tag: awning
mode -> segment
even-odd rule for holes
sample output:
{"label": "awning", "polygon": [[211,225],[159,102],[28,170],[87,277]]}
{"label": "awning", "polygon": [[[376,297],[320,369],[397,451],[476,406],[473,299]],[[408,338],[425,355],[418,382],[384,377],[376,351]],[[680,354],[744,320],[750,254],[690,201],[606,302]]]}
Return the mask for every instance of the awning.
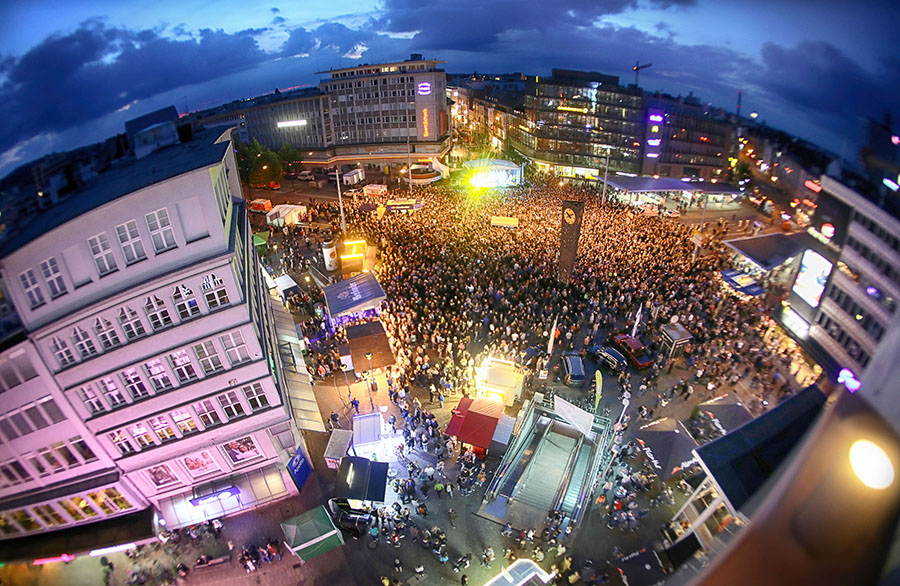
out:
{"label": "awning", "polygon": [[731,240],[724,243],[766,271],[773,270],[789,259],[794,257],[806,249],[820,247],[817,241],[805,231],[791,234],[776,233],[753,237]]}
{"label": "awning", "polygon": [[276,278],[275,281],[276,287],[283,300],[287,298],[289,295],[300,292],[298,284],[288,275],[283,275]]}
{"label": "awning", "polygon": [[640,176],[610,175],[606,180],[608,185],[617,189],[630,192],[669,192],[698,191],[689,184],[678,179],[667,177],[663,177],[655,178],[651,176]]}
{"label": "awning", "polygon": [[372,273],[362,273],[352,277],[324,287],[323,290],[329,314],[332,318],[369,309],[378,308],[385,297],[385,292]]}
{"label": "awning", "polygon": [[485,399],[478,399],[462,398],[457,406],[453,411],[451,420],[447,427],[446,434],[457,437],[460,442],[480,447],[489,450],[494,433],[503,414],[503,404],[498,402]]}
{"label": "awning", "polygon": [[664,582],[667,576],[656,552],[651,547],[646,547],[611,563],[618,572],[624,584],[631,586],[655,586]]}
{"label": "awning", "polygon": [[[696,456],[727,502],[733,513],[740,512],[745,519],[749,518],[771,486],[767,482],[821,414],[826,398],[816,385],[812,385],[779,405],[736,430],[695,450]],[[764,485],[768,487],[766,491],[761,490]]]}
{"label": "awning", "polygon": [[384,462],[374,462],[364,458],[351,456],[347,456],[341,459],[334,490],[333,498],[337,499],[341,498],[379,502],[384,502],[386,489],[388,470],[388,464]]}
{"label": "awning", "polygon": [[382,431],[383,421],[381,413],[379,411],[353,416],[353,445],[357,448],[368,444],[380,441],[382,437]]}
{"label": "awning", "polygon": [[680,471],[688,467],[694,460],[693,450],[699,446],[684,426],[677,420],[666,417],[650,423],[640,428],[635,435],[635,439],[646,457],[662,479],[667,480]]}
{"label": "awning", "polygon": [[699,404],[697,408],[701,417],[705,417],[724,435],[739,428],[754,419],[749,410],[734,395],[723,395],[703,403]]}
{"label": "awning", "polygon": [[721,272],[723,278],[727,284],[737,291],[750,296],[758,296],[765,293],[765,289],[759,285],[755,279],[748,275],[740,271],[733,269],[728,269]]}
{"label": "awning", "polygon": [[313,389],[311,376],[306,368],[296,328],[292,317],[274,297],[270,297],[270,304],[273,314],[278,346],[285,372],[284,383],[293,420],[299,428],[312,431],[326,431]]}
{"label": "awning", "polygon": [[320,506],[295,517],[285,520],[281,525],[285,538],[284,544],[304,562],[343,545],[343,538],[324,506]]}
{"label": "awning", "polygon": [[56,557],[65,554],[76,555],[94,550],[122,544],[135,543],[154,538],[153,515],[152,507],[143,510],[97,522],[80,525],[69,528],[3,541],[0,550],[0,562],[28,561],[41,558]]}
{"label": "awning", "polygon": [[271,235],[269,231],[265,231],[263,232],[255,233],[253,236],[253,242],[255,246],[265,245],[268,241]]}

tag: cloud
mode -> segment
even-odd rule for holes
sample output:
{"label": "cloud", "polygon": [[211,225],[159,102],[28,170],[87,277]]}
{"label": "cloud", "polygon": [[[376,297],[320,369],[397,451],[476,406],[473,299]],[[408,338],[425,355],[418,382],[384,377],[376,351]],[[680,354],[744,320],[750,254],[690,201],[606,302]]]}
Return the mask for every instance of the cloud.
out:
{"label": "cloud", "polygon": [[342,57],[352,59],[361,59],[363,54],[369,49],[365,43],[357,43],[348,51],[342,55]]}
{"label": "cloud", "polygon": [[130,103],[187,84],[200,82],[253,67],[268,58],[252,37],[260,31],[247,30],[231,34],[212,30],[201,30],[190,39],[178,40],[162,37],[157,31],[145,30],[135,31],[107,26],[101,22],[94,21],[85,23],[71,33],[49,37],[19,58],[3,60],[6,78],[0,87],[0,98],[7,108],[7,123],[0,127],[0,150],[6,150],[25,138],[47,132],[58,132],[124,107]]}

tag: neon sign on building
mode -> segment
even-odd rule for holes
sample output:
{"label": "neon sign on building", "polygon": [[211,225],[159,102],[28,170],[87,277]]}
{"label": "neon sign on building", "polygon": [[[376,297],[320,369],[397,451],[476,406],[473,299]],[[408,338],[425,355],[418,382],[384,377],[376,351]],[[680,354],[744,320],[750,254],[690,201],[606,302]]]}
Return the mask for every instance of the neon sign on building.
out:
{"label": "neon sign on building", "polygon": [[431,82],[421,82],[417,84],[417,91],[418,95],[425,96],[430,95],[432,90]]}
{"label": "neon sign on building", "polygon": [[422,111],[423,131],[423,137],[428,138],[430,135],[430,129],[429,122],[428,109],[424,108]]}

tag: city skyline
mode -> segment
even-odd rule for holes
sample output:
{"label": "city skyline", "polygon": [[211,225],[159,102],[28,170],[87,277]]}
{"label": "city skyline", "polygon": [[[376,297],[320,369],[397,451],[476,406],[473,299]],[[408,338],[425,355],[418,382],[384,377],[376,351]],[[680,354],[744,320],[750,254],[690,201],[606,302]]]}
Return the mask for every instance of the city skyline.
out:
{"label": "city skyline", "polygon": [[71,149],[116,134],[125,120],[173,103],[182,113],[293,86],[315,86],[321,77],[314,72],[355,64],[402,60],[414,51],[446,61],[447,72],[491,71],[547,75],[553,67],[594,70],[618,76],[623,84],[633,83],[633,62],[654,64],[641,72],[640,85],[648,91],[698,95],[704,101],[734,112],[738,90],[743,90],[743,113],[758,112],[761,120],[854,160],[860,137],[860,119],[865,116],[879,119],[896,108],[890,97],[900,93],[900,63],[889,52],[890,25],[899,10],[887,2],[873,2],[859,9],[832,3],[757,3],[751,11],[729,2],[679,1],[629,2],[617,0],[566,9],[529,3],[512,11],[504,2],[444,5],[356,2],[299,9],[268,3],[237,4],[211,14],[203,2],[159,3],[137,10],[98,0],[61,13],[50,13],[52,1],[4,9],[3,42],[0,46],[0,89],[12,111],[11,121],[0,134],[0,175],[46,153]]}

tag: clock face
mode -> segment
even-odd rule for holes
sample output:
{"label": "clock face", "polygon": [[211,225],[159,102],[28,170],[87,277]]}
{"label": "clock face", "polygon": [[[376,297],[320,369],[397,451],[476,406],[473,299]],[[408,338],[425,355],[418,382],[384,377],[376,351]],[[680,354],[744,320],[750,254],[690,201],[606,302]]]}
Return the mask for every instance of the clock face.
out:
{"label": "clock face", "polygon": [[565,221],[569,224],[574,224],[576,220],[576,215],[573,209],[569,208],[565,208],[564,213],[564,217]]}

